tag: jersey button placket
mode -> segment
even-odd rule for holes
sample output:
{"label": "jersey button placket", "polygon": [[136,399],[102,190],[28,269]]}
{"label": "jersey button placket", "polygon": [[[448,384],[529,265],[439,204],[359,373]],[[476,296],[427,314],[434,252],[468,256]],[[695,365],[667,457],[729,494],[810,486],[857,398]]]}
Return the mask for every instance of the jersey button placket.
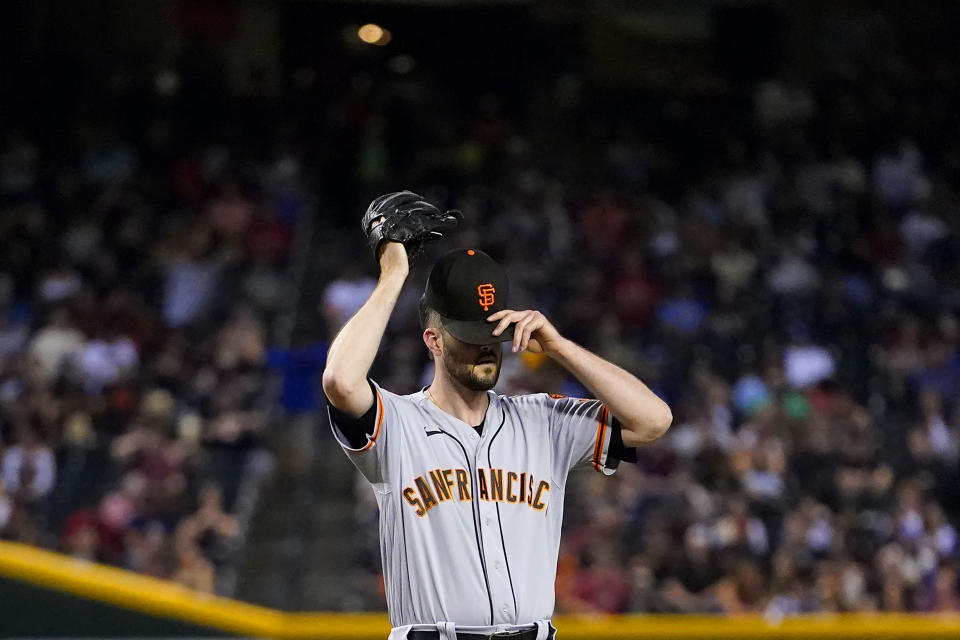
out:
{"label": "jersey button placket", "polygon": [[[490,581],[493,592],[495,598],[511,597],[512,589],[507,571],[506,562],[502,540],[502,532],[498,529],[497,502],[482,502],[479,504],[481,511],[481,521],[484,528],[483,540],[490,573]],[[514,606],[512,601],[508,602],[501,600],[498,613],[504,616],[503,621],[509,621],[514,613]],[[478,468],[491,466],[484,455],[486,452],[481,444],[475,452],[475,460]]]}

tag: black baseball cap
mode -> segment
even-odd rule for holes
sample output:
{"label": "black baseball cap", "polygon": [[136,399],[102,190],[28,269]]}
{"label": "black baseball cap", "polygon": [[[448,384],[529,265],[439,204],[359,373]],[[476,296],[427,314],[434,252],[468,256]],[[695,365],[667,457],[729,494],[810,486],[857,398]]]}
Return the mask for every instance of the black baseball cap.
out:
{"label": "black baseball cap", "polygon": [[491,334],[498,323],[485,320],[488,316],[507,307],[509,291],[509,282],[505,270],[487,254],[477,249],[461,249],[451,250],[433,265],[420,303],[422,307],[432,308],[440,315],[443,327],[458,340],[475,345],[490,344],[512,340],[514,331],[513,325],[508,326],[498,337]]}

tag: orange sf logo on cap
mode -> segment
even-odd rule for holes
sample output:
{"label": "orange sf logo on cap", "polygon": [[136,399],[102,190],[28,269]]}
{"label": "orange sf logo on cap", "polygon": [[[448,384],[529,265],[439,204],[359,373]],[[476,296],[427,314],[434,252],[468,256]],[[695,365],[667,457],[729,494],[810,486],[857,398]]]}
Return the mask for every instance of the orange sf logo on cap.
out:
{"label": "orange sf logo on cap", "polygon": [[479,297],[479,303],[485,312],[495,303],[495,289],[493,285],[488,283],[478,285],[477,289]]}

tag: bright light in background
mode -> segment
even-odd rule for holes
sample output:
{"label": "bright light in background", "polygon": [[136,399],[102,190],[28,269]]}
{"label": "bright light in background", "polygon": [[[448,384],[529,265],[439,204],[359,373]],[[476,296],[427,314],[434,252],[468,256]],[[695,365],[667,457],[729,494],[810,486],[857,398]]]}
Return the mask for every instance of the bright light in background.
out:
{"label": "bright light in background", "polygon": [[364,43],[380,46],[386,45],[391,39],[391,35],[389,31],[376,24],[368,23],[358,28],[357,35]]}
{"label": "bright light in background", "polygon": [[378,25],[372,23],[368,23],[360,27],[358,31],[358,37],[363,41],[369,44],[376,44],[383,36],[384,32],[383,28]]}

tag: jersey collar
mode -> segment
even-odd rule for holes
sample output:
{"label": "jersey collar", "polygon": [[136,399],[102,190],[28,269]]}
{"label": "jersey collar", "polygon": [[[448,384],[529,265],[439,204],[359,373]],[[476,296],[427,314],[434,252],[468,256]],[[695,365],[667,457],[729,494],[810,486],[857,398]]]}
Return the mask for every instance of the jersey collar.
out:
{"label": "jersey collar", "polygon": [[[455,425],[457,437],[465,437],[470,441],[476,434],[475,425],[470,425],[437,406],[430,398],[426,392],[429,387],[425,386],[420,391],[420,403],[427,411],[439,418],[447,420]],[[493,424],[500,424],[503,412],[499,396],[494,390],[487,390],[488,406],[483,418],[485,427],[479,440],[485,440],[491,429],[486,427]],[[430,430],[426,426],[424,430]]]}

